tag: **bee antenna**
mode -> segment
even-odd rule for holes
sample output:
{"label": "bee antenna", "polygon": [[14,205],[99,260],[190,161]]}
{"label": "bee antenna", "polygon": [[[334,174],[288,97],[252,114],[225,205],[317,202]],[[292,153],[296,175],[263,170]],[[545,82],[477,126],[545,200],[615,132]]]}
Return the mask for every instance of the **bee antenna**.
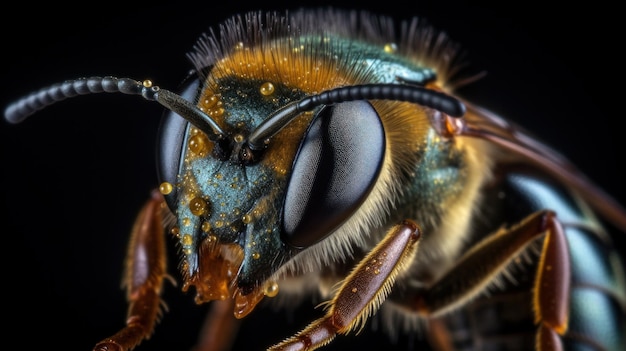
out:
{"label": "bee antenna", "polygon": [[441,92],[413,85],[380,83],[382,84],[371,84],[347,86],[324,91],[318,94],[309,96],[297,101],[288,104],[274,112],[249,135],[248,146],[253,150],[260,150],[264,148],[268,139],[279,131],[302,112],[310,111],[319,106],[358,100],[389,100],[410,102],[432,108],[453,117],[462,117],[465,113],[465,105],[454,97]]}
{"label": "bee antenna", "polygon": [[178,114],[204,132],[212,141],[223,140],[224,134],[216,122],[194,105],[180,96],[168,90],[161,89],[157,86],[153,86],[151,81],[147,80],[143,82],[128,78],[109,77],[94,77],[71,80],[49,86],[26,96],[9,105],[4,111],[5,119],[11,123],[19,123],[36,112],[55,103],[75,96],[105,92],[110,93],[118,92],[131,95],[140,95],[150,101],[156,101],[168,109]]}

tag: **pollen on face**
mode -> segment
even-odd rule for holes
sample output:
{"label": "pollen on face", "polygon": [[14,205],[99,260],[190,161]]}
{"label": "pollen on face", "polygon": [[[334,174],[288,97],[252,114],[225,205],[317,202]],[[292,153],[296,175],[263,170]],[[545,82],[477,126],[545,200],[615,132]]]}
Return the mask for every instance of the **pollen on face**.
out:
{"label": "pollen on face", "polygon": [[160,184],[159,189],[160,193],[164,195],[167,195],[171,193],[173,189],[173,187],[171,183],[167,182],[164,182]]}
{"label": "pollen on face", "polygon": [[207,231],[208,233],[211,229],[211,224],[208,222],[203,222],[201,226],[202,231],[206,233]]}
{"label": "pollen on face", "polygon": [[199,197],[196,197],[189,201],[189,208],[192,214],[197,215],[195,216],[200,216],[204,215],[208,213],[208,206],[207,202],[203,199]]}
{"label": "pollen on face", "polygon": [[273,94],[275,90],[275,89],[274,85],[270,82],[266,82],[262,84],[259,90],[260,92],[263,96],[268,96]]}
{"label": "pollen on face", "polygon": [[264,295],[268,297],[274,297],[278,294],[279,290],[278,284],[275,282],[269,282],[265,285],[264,290]]}
{"label": "pollen on face", "polygon": [[171,234],[176,237],[179,237],[180,233],[180,232],[178,227],[172,227],[170,231]]}
{"label": "pollen on face", "polygon": [[189,140],[188,146],[190,151],[196,155],[202,157],[206,156],[209,150],[209,140],[207,136],[203,133],[199,133],[192,136]]}
{"label": "pollen on face", "polygon": [[253,217],[249,214],[245,214],[242,218],[242,222],[245,224],[248,224],[252,222]]}
{"label": "pollen on face", "polygon": [[394,43],[388,43],[384,46],[383,50],[387,53],[394,53],[396,52],[398,48],[396,44]]}

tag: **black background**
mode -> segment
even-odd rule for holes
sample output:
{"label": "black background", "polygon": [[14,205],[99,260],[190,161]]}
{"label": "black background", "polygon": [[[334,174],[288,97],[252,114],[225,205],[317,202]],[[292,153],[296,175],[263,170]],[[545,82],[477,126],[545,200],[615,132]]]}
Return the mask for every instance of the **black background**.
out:
{"label": "black background", "polygon": [[[87,96],[55,105],[18,125],[0,124],[2,191],[2,234],[3,280],[5,333],[20,330],[28,337],[15,340],[28,348],[58,347],[70,350],[88,350],[97,341],[121,327],[125,316],[124,295],[119,286],[128,235],[135,214],[156,184],[154,146],[161,108],[134,96]],[[417,14],[446,32],[468,52],[471,69],[488,71],[487,77],[459,91],[463,96],[519,122],[556,147],[622,203],[626,203],[626,190],[622,181],[623,141],[622,85],[624,73],[617,28],[621,25],[617,9],[599,4],[544,9],[542,3],[530,1],[492,5],[454,1],[407,3],[387,0],[367,8],[402,20]],[[185,56],[202,32],[230,15],[246,10],[291,8],[330,4],[322,2],[271,2],[247,6],[239,2],[224,3],[176,1],[165,5],[128,6],[105,2],[63,6],[16,3],[13,12],[5,11],[2,26],[1,105],[41,87],[70,78],[94,75],[126,76],[138,79],[150,78],[162,87],[174,89],[191,66]],[[142,345],[139,350],[189,350],[195,340],[206,307],[195,307],[192,296],[167,284],[164,297],[170,307],[151,340]],[[272,320],[262,314],[250,316],[255,323],[245,330],[239,346],[258,350],[300,328],[281,325],[283,314]],[[175,257],[170,262],[170,272],[177,278]],[[353,345],[348,337],[336,345]],[[335,1],[337,7],[354,8]]]}

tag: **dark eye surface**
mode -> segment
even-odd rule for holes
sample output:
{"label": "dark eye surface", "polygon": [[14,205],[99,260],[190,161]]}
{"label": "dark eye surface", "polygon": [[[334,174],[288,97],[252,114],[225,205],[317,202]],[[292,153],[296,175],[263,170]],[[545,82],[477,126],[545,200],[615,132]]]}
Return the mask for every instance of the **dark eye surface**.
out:
{"label": "dark eye surface", "polygon": [[[157,166],[158,178],[160,183],[167,182],[173,185],[177,184],[177,176],[180,171],[184,148],[183,147],[186,143],[186,136],[189,123],[177,113],[167,110],[162,117],[157,139]],[[181,91],[181,96],[188,101],[194,102],[197,96],[200,83],[199,79],[195,78],[186,82]],[[174,190],[165,198],[169,208],[175,212],[177,195],[176,192],[176,186]]]}
{"label": "dark eye surface", "polygon": [[312,122],[302,143],[295,162],[287,190],[283,212],[283,241],[295,247],[304,248],[316,243],[328,235],[354,213],[364,200],[375,182],[382,164],[385,150],[385,137],[383,127],[376,111],[368,101],[353,101],[325,107],[321,110]]}

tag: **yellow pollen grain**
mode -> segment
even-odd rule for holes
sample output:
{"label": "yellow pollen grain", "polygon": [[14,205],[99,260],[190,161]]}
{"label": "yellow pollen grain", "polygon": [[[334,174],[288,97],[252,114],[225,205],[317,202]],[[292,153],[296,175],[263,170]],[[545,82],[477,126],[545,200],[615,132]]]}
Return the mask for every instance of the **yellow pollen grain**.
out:
{"label": "yellow pollen grain", "polygon": [[171,183],[167,182],[164,182],[160,184],[159,189],[160,193],[164,195],[167,195],[171,193],[173,189],[173,187]]}
{"label": "yellow pollen grain", "polygon": [[245,224],[248,224],[252,222],[253,217],[249,214],[245,214],[242,218],[242,222]]}
{"label": "yellow pollen grain", "polygon": [[278,284],[275,282],[271,282],[267,284],[266,283],[264,290],[264,295],[270,297],[274,297],[278,294],[279,290]]}
{"label": "yellow pollen grain", "polygon": [[170,231],[171,234],[177,237],[179,236],[180,232],[179,228],[177,227],[172,227]]}
{"label": "yellow pollen grain", "polygon": [[355,293],[359,290],[355,287],[354,288],[353,287],[351,291],[354,293]]}
{"label": "yellow pollen grain", "polygon": [[184,245],[191,245],[192,243],[192,239],[193,239],[191,235],[187,234],[185,234],[184,236],[183,234],[182,243]]}
{"label": "yellow pollen grain", "polygon": [[385,53],[394,53],[396,52],[398,48],[396,44],[394,43],[389,43],[385,45],[383,49]]}
{"label": "yellow pollen grain", "polygon": [[193,215],[200,216],[207,214],[208,210],[208,206],[207,202],[203,199],[199,197],[197,197],[190,200],[189,204],[189,208]]}
{"label": "yellow pollen grain", "polygon": [[221,228],[224,224],[224,221],[220,220],[218,220],[214,222],[214,226],[217,228]]}
{"label": "yellow pollen grain", "polygon": [[153,86],[153,82],[150,80],[144,80],[142,83],[143,86],[147,88],[149,88]]}
{"label": "yellow pollen grain", "polygon": [[188,143],[190,151],[195,154],[201,157],[206,156],[209,149],[209,140],[207,136],[203,133],[198,133],[190,138]]}
{"label": "yellow pollen grain", "polygon": [[252,258],[254,259],[258,259],[260,258],[260,254],[257,252],[256,252],[252,254]]}
{"label": "yellow pollen grain", "polygon": [[211,226],[209,222],[206,222],[202,223],[202,224],[201,228],[203,232],[209,232],[211,230]]}
{"label": "yellow pollen grain", "polygon": [[275,92],[275,88],[273,84],[270,82],[266,82],[262,84],[259,90],[260,92],[263,96],[267,96],[271,95]]}
{"label": "yellow pollen grain", "polygon": [[186,226],[190,225],[190,219],[188,218],[184,218],[182,219],[182,223],[185,227]]}

